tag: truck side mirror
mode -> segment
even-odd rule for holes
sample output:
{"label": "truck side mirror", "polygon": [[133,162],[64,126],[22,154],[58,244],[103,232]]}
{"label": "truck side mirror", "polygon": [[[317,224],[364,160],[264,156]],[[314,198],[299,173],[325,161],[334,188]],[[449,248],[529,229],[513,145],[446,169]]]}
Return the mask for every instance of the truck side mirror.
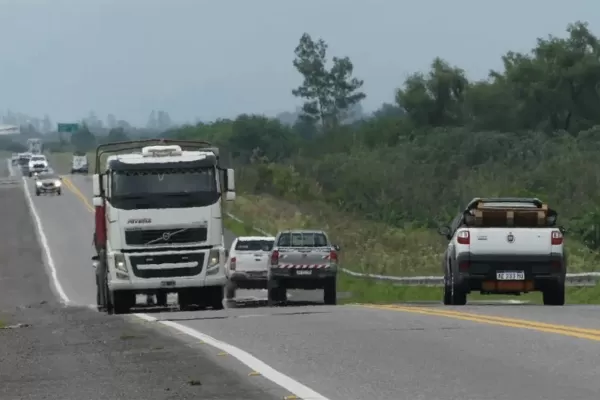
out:
{"label": "truck side mirror", "polygon": [[225,190],[228,192],[235,192],[235,182],[234,169],[229,168],[226,170],[225,179]]}
{"label": "truck side mirror", "polygon": [[96,197],[101,195],[101,188],[100,175],[98,174],[94,174],[92,177],[93,196]]}

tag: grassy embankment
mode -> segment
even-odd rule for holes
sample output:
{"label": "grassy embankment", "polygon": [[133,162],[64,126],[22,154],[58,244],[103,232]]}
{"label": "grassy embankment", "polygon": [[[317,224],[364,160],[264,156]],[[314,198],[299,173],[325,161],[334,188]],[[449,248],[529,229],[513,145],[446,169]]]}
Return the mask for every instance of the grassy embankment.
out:
{"label": "grassy embankment", "polygon": [[[311,227],[326,229],[332,237],[342,248],[341,259],[345,267],[354,271],[399,276],[441,275],[441,258],[446,241],[433,230],[425,229],[415,229],[405,230],[381,223],[365,220],[357,216],[341,213],[326,204],[295,204],[270,196],[241,195],[228,207],[228,211],[246,222],[242,224],[226,218],[226,227],[237,235],[256,234],[254,226],[273,233],[282,228]],[[341,292],[348,292],[350,296],[344,299],[345,303],[357,302],[380,303],[415,301],[439,301],[442,295],[441,287],[401,286],[395,284],[367,279],[355,278],[341,273],[339,283]],[[567,239],[567,246],[570,253],[570,272],[600,271],[598,255],[588,250],[575,239]],[[579,288],[567,288],[567,303],[600,303],[600,286]],[[525,300],[534,303],[541,303],[541,294],[535,293],[519,296],[483,296],[475,292],[469,298],[473,300],[491,300],[508,299]],[[60,173],[69,173],[72,154],[53,153],[49,155],[51,165]],[[93,154],[88,153],[89,160],[93,161]]]}
{"label": "grassy embankment", "polygon": [[[302,227],[325,228],[336,242],[342,246],[341,261],[345,267],[353,271],[377,273],[399,276],[441,275],[441,258],[445,243],[445,239],[439,237],[436,232],[424,229],[406,231],[380,223],[369,221],[350,215],[340,213],[325,205],[306,205],[300,206],[269,196],[240,195],[228,208],[231,213],[244,221],[244,225],[228,218],[226,224],[227,228],[239,235],[256,233],[254,226],[273,233],[280,229]],[[343,302],[368,302],[379,303],[413,301],[428,301],[441,300],[442,288],[428,287],[401,286],[385,282],[351,277],[341,273],[339,291],[350,292],[351,296]],[[570,272],[580,272],[594,270],[597,265],[590,263],[596,261],[593,255],[577,242],[571,239],[567,244],[571,253]],[[600,286],[579,288],[567,288],[567,303],[600,303]],[[533,293],[520,296],[483,296],[474,292],[469,298],[473,300],[498,300],[512,299],[529,301],[533,303],[541,303],[541,294]]]}

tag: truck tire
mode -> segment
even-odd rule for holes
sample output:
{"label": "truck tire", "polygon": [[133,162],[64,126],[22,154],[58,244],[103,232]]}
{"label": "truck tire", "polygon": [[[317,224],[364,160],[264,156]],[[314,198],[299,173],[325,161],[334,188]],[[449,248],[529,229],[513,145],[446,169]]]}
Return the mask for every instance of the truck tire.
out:
{"label": "truck tire", "polygon": [[40,191],[37,191],[36,189],[36,196],[40,196]]}
{"label": "truck tire", "polygon": [[167,297],[168,293],[166,292],[158,292],[156,295],[156,300],[157,306],[162,307],[166,307],[167,305]]}
{"label": "truck tire", "polygon": [[224,287],[220,286],[215,286],[207,288],[209,297],[208,304],[213,310],[220,310],[224,309],[224,303],[223,305],[224,295]]}
{"label": "truck tire", "polygon": [[123,290],[114,291],[111,296],[115,314],[125,314],[130,312],[131,308],[135,306],[136,297],[135,292]]}
{"label": "truck tire", "polygon": [[556,282],[547,286],[542,292],[543,298],[543,304],[553,306],[563,306],[565,303],[565,283]]}
{"label": "truck tire", "polygon": [[324,304],[329,305],[337,305],[337,293],[336,278],[334,277],[332,278],[327,278],[325,282],[324,289]]}

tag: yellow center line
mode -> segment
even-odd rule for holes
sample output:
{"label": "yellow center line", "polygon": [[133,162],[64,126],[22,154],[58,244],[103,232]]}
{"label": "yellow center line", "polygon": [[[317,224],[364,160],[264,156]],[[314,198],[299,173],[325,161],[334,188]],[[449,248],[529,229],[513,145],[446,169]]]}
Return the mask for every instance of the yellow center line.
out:
{"label": "yellow center line", "polygon": [[90,212],[95,212],[94,208],[90,202],[87,198],[76,186],[68,177],[64,176],[63,178],[63,182],[68,189],[79,198]]}
{"label": "yellow center line", "polygon": [[[516,328],[532,330],[563,335],[596,341],[600,341],[600,329],[594,329],[582,328],[574,326],[551,324],[535,321],[510,318],[480,314],[428,308],[411,306],[389,305],[365,305],[359,306],[369,308],[393,311],[414,313],[423,315],[440,316],[449,318],[493,325]],[[88,199],[68,177],[62,177],[66,187],[82,201],[89,211],[94,212],[94,208]]]}
{"label": "yellow center line", "polygon": [[366,305],[359,305],[368,308],[401,312],[415,313],[425,315],[438,316],[492,325],[532,330],[549,333],[552,333],[596,341],[600,341],[600,330],[581,328],[573,326],[559,325],[550,324],[534,321],[499,317],[470,313],[411,306],[389,305]]}

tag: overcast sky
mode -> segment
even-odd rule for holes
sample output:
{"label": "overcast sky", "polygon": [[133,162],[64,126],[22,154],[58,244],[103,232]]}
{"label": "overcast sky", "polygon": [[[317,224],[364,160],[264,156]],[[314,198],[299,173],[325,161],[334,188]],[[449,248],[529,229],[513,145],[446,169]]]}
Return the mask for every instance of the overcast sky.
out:
{"label": "overcast sky", "polygon": [[410,72],[426,69],[433,58],[438,55],[465,69],[471,78],[483,78],[489,69],[500,67],[500,56],[508,50],[526,51],[535,45],[535,38],[549,34],[563,35],[567,24],[579,20],[589,21],[593,31],[597,31],[600,15],[600,0],[506,0],[502,2],[467,0],[210,0],[0,0],[0,112],[9,109],[37,116],[47,113],[56,121],[78,120],[93,109],[103,120],[109,112],[136,124],[145,124],[151,109],[164,109],[177,122],[194,121],[196,117],[211,119],[246,112],[273,114],[294,109],[300,102],[291,95],[291,89],[300,83],[300,77],[292,65],[294,48],[303,32],[322,38],[330,45],[330,55],[349,56],[354,63],[356,75],[365,80],[364,89],[368,96],[363,105],[368,111],[393,98],[394,90]]}

